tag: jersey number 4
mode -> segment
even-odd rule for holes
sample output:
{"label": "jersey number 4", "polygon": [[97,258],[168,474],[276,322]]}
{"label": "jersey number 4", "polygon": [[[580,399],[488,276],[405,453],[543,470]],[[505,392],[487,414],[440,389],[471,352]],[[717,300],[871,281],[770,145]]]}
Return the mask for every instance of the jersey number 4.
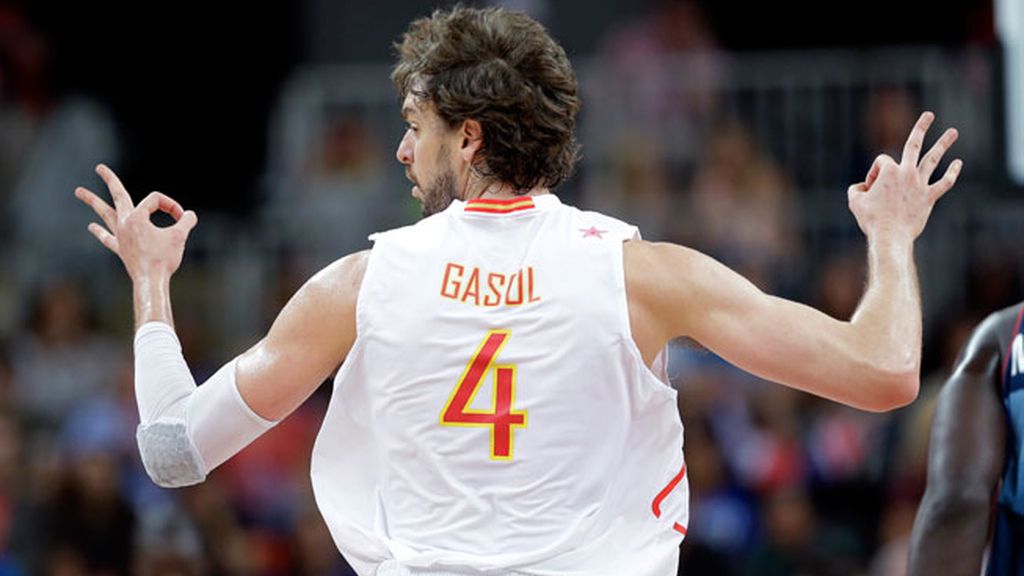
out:
{"label": "jersey number 4", "polygon": [[[527,426],[527,412],[513,409],[516,386],[516,365],[494,365],[497,357],[510,337],[510,330],[492,330],[487,334],[467,365],[441,414],[440,424],[450,426],[490,427],[490,458],[496,460],[511,460],[513,455],[513,429]],[[478,410],[470,408],[477,393],[491,371],[494,375],[493,406],[491,410]]]}

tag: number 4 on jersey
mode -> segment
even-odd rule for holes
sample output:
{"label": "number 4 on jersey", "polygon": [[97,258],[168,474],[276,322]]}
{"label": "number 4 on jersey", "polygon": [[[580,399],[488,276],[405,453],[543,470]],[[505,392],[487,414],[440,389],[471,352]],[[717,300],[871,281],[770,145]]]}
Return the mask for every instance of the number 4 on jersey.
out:
{"label": "number 4 on jersey", "polygon": [[[490,427],[491,458],[497,460],[511,460],[513,453],[513,428],[526,426],[527,412],[513,410],[516,382],[516,365],[494,365],[495,360],[510,337],[510,330],[491,330],[486,336],[471,359],[442,411],[440,421],[442,425],[457,426]],[[493,369],[494,376],[493,408],[489,411],[470,408],[481,385]]]}

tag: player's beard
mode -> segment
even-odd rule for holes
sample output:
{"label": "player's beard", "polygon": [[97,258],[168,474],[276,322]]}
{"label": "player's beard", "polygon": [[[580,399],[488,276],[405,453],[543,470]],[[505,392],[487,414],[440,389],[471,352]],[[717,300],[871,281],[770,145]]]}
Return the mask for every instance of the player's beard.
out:
{"label": "player's beard", "polygon": [[440,212],[448,208],[452,201],[458,198],[454,173],[450,168],[444,168],[440,173],[436,179],[427,187],[421,186],[422,197],[421,204],[421,210],[424,218]]}

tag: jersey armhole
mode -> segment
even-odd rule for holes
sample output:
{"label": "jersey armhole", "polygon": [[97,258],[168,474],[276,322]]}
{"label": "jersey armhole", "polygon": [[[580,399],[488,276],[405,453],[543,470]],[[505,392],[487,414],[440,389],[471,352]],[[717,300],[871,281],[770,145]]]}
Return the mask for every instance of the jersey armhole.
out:
{"label": "jersey armhole", "polygon": [[630,318],[629,301],[625,275],[624,251],[623,246],[627,241],[637,241],[641,239],[638,231],[634,228],[634,235],[630,238],[624,238],[621,242],[617,242],[612,250],[615,260],[613,268],[616,274],[615,283],[617,288],[618,302],[617,310],[624,340],[623,345],[643,373],[661,384],[663,389],[674,391],[668,376],[667,364],[668,352],[667,344],[655,357],[651,367],[647,365],[633,335]]}
{"label": "jersey armhole", "polygon": [[374,277],[374,271],[379,242],[381,234],[379,233],[368,237],[375,243],[368,251],[365,268],[357,295],[355,316],[356,326],[356,337],[353,343],[353,348],[363,337],[368,327],[368,320],[366,316],[366,301],[369,288],[373,281]]}
{"label": "jersey armhole", "polygon": [[1014,328],[1010,335],[1008,347],[1005,351],[1005,355],[1003,359],[1002,368],[1000,375],[1000,390],[1006,391],[1009,381],[1009,370],[1011,357],[1013,353],[1013,344],[1017,336],[1020,332],[1022,320],[1024,320],[1024,306],[1023,305],[1018,313]]}

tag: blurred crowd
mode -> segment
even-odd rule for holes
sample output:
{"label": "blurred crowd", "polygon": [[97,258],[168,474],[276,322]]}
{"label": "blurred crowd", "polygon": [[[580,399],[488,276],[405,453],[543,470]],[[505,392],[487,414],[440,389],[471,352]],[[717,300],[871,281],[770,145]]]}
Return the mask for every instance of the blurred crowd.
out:
{"label": "blurred crowd", "polygon": [[[0,413],[0,575],[350,575],[311,498],[309,455],[331,390],[326,385],[293,415],[196,487],[172,491],[154,487],[142,469],[135,445],[137,418],[132,387],[130,292],[116,261],[84,232],[91,215],[71,198],[74,185],[91,182],[95,162],[117,163],[122,147],[110,111],[87,99],[48,93],[46,42],[19,11],[0,5],[0,205]],[[610,31],[592,65],[604,83],[582,119],[583,164],[575,180],[561,192],[568,200],[639,224],[647,238],[683,242],[721,259],[764,289],[809,303],[840,319],[852,315],[864,284],[864,247],[852,217],[832,218],[845,210],[845,186],[861,179],[877,152],[897,153],[920,108],[935,105],[922,87],[882,81],[852,95],[860,122],[846,158],[828,154],[830,170],[780,159],[780,143],[742,114],[743,91],[726,93],[733,61],[718,45],[696,2],[660,2],[654,13]],[[676,342],[671,349],[670,368],[686,430],[686,453],[692,493],[691,520],[680,575],[903,575],[910,528],[924,487],[929,423],[935,396],[970,328],[985,314],[1022,297],[1020,249],[970,237],[967,268],[950,268],[947,290],[924,286],[947,296],[928,316],[922,393],[912,406],[884,415],[859,412],[757,379],[733,368],[693,342]],[[352,107],[337,106],[279,162],[269,159],[265,187],[250,194],[258,206],[247,223],[201,214],[200,234],[175,285],[177,331],[198,382],[252,342],[308,274],[336,257],[367,246],[368,232],[414,221],[416,212],[399,168],[386,153],[391,143]],[[256,294],[244,320],[226,329],[214,312],[229,306],[230,291],[217,283],[227,266]],[[972,180],[968,161],[963,186],[980,198],[996,197],[1001,181],[980,170]],[[822,123],[807,146],[828,146],[832,126]],[[820,189],[830,189],[838,200],[818,214]],[[232,249],[254,254],[252,262],[222,259]]]}

